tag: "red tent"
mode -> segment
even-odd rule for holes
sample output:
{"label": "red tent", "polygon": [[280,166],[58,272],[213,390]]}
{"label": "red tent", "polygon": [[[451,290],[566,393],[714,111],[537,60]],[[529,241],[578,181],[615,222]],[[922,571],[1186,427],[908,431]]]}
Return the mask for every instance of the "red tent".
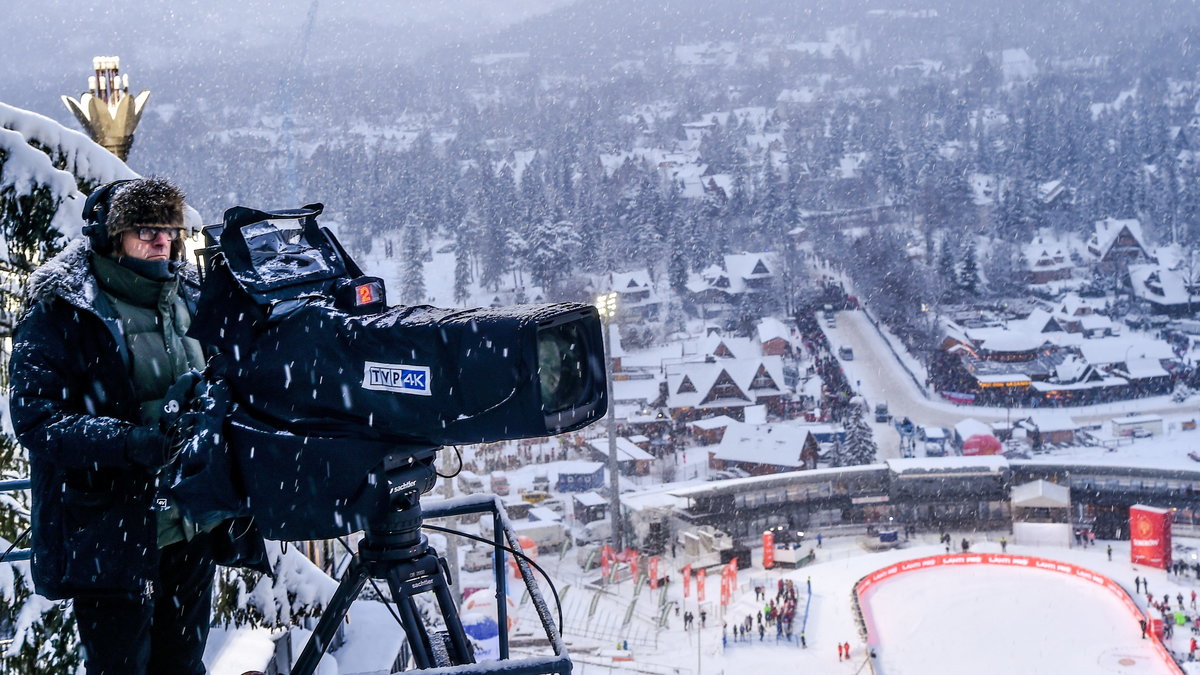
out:
{"label": "red tent", "polygon": [[988,434],[976,434],[971,436],[964,441],[962,452],[963,456],[990,455],[996,455],[1001,453],[1002,448],[1002,444],[995,436]]}

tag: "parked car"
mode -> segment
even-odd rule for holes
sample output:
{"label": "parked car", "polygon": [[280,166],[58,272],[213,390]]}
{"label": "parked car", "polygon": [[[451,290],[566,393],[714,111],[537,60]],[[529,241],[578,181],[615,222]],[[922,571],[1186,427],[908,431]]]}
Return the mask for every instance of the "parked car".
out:
{"label": "parked car", "polygon": [[501,496],[507,496],[510,491],[507,476],[505,472],[497,470],[492,472],[490,478],[490,485],[492,493]]}
{"label": "parked car", "polygon": [[842,360],[847,361],[852,361],[854,358],[854,356],[852,348],[845,346],[838,348],[838,355]]}
{"label": "parked car", "polygon": [[476,474],[467,470],[463,470],[458,474],[457,481],[458,488],[463,492],[469,494],[476,494],[484,492],[484,484],[481,478]]}
{"label": "parked car", "polygon": [[887,403],[878,403],[875,407],[875,421],[878,422],[884,423],[888,422],[891,418]]}

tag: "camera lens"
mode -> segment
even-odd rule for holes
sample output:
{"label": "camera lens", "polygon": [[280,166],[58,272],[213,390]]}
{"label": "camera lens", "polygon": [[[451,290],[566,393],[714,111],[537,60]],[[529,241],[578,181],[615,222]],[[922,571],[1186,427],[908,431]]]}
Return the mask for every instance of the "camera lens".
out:
{"label": "camera lens", "polygon": [[578,325],[573,323],[565,323],[540,330],[538,334],[538,370],[543,412],[550,413],[566,410],[580,403],[585,387],[583,344]]}

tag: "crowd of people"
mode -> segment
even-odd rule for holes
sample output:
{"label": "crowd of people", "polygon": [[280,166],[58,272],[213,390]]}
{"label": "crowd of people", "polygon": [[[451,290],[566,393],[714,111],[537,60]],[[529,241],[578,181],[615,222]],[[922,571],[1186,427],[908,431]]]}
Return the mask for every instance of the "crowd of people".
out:
{"label": "crowd of people", "polygon": [[[756,632],[759,642],[764,642],[769,631],[774,630],[776,641],[784,640],[791,642],[795,636],[795,623],[798,594],[793,580],[778,579],[775,598],[769,598],[765,586],[755,586],[755,600],[766,602],[755,614],[748,614],[733,626],[733,641],[752,641]],[[805,635],[802,629],[799,635],[800,647],[807,647]],[[724,628],[723,641],[727,644],[729,637],[727,624]]]}

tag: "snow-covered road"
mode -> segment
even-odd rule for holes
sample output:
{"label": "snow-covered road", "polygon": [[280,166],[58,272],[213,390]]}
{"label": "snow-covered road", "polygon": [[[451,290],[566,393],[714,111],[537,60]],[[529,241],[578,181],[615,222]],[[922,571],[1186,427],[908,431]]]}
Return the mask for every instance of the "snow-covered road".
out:
{"label": "snow-covered road", "polygon": [[[843,345],[853,348],[854,360],[842,362],[848,380],[866,399],[871,409],[877,402],[886,402],[894,418],[908,417],[920,424],[951,428],[963,419],[970,418],[988,422],[1027,417],[1037,411],[1027,408],[991,408],[957,405],[938,398],[927,398],[890,350],[888,345],[862,311],[843,311],[836,314],[836,328],[830,328],[826,321],[820,322],[834,350]],[[1170,416],[1194,416],[1198,413],[1195,400],[1176,404],[1168,395],[1099,405],[1062,408],[1077,422],[1083,424],[1105,422],[1115,417],[1131,413]],[[897,433],[890,427],[880,435],[883,425],[876,425],[877,437],[881,447],[881,458],[899,456],[894,451],[899,442]]]}

